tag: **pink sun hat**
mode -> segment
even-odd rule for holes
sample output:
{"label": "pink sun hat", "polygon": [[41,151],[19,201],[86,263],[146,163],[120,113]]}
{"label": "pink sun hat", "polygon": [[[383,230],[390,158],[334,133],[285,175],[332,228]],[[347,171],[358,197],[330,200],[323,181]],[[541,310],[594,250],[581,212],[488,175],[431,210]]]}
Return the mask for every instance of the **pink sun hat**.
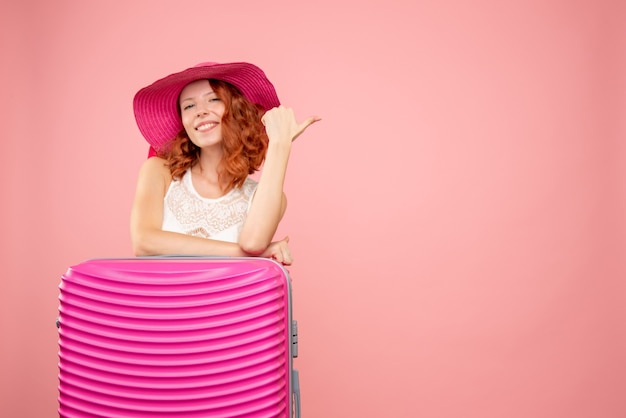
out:
{"label": "pink sun hat", "polygon": [[183,88],[191,82],[202,79],[214,79],[224,81],[234,85],[251,103],[260,105],[266,111],[280,105],[275,88],[260,68],[252,64],[243,62],[221,64],[210,62],[205,62],[177,73],[171,74],[138,91],[133,100],[134,115],[139,129],[144,137],[154,150],[159,151],[166,149],[168,144],[183,128],[178,109],[178,99]]}

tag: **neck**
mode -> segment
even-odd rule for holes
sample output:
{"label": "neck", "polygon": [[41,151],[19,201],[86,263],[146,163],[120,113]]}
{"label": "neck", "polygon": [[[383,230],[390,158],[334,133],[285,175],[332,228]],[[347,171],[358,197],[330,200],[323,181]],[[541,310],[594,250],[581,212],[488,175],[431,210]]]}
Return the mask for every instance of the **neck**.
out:
{"label": "neck", "polygon": [[220,180],[218,175],[220,164],[222,160],[221,146],[219,150],[201,148],[200,156],[193,170],[197,176],[199,176],[209,183],[217,185],[219,184],[220,188],[224,189],[229,178],[223,178]]}

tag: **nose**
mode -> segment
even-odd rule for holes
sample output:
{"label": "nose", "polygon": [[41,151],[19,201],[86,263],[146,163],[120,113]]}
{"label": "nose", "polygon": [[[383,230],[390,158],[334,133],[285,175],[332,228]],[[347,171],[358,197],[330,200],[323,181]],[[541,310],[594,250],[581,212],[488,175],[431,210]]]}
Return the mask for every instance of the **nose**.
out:
{"label": "nose", "polygon": [[209,112],[208,109],[207,105],[203,103],[198,103],[196,106],[196,117],[202,116],[207,114]]}

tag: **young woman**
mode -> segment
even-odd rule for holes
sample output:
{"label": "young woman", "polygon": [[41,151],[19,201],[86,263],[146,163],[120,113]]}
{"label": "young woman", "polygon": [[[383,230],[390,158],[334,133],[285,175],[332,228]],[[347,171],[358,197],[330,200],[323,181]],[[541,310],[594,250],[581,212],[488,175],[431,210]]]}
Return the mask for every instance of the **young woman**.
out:
{"label": "young woman", "polygon": [[[151,147],[150,156],[141,167],[131,215],[131,237],[134,251],[137,256],[174,254],[191,255],[256,256],[272,258],[286,265],[292,264],[287,238],[277,241],[272,240],[287,205],[283,185],[292,143],[306,128],[321,119],[313,116],[298,124],[292,109],[281,106],[274,88],[261,69],[249,63],[203,63],[159,80],[138,92],[134,99],[134,112],[139,129]],[[248,176],[259,169],[263,167],[258,183]]]}

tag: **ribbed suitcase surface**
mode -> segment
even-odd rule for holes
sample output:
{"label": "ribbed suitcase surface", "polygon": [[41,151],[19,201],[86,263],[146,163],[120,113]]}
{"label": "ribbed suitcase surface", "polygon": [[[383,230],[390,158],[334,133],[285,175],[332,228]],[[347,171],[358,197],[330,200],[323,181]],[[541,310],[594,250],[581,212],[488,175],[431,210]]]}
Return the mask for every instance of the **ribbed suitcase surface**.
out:
{"label": "ribbed suitcase surface", "polygon": [[229,259],[164,257],[159,258],[111,259],[89,260],[68,269],[60,283],[59,330],[59,413],[61,417],[170,417],[185,418],[208,417],[290,417],[292,412],[292,364],[293,344],[298,340],[292,333],[290,286],[286,271],[278,263],[262,258]]}

